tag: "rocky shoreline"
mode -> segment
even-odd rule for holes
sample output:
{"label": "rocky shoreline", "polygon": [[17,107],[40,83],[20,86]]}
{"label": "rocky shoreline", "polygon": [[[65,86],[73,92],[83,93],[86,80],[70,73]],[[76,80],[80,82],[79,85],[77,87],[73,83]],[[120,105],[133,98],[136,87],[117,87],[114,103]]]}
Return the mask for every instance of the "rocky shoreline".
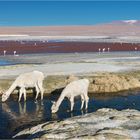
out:
{"label": "rocky shoreline", "polygon": [[[51,75],[45,78],[44,83],[45,94],[47,94],[47,95],[55,92],[59,92],[70,82],[74,80],[73,77],[71,80],[71,76],[78,79],[81,78],[87,78],[90,80],[89,93],[108,93],[124,91],[138,89],[140,89],[140,71],[133,71],[129,72],[111,73],[107,72],[93,73],[78,75],[57,75],[51,76]],[[1,94],[7,90],[10,86],[14,80],[15,79],[2,79],[4,80],[0,80],[0,92]],[[16,91],[15,89],[14,94],[17,94],[17,90]],[[27,92],[31,93],[32,91],[30,90]]]}
{"label": "rocky shoreline", "polygon": [[114,109],[102,108],[93,113],[90,113],[82,116],[74,117],[61,121],[48,122],[32,127],[23,130],[14,135],[13,138],[24,139],[24,138],[31,139],[39,138],[44,139],[91,139],[95,140],[106,139],[111,139],[116,140],[121,139],[128,140],[132,140],[140,139],[140,112],[136,110],[132,110],[128,109],[126,110],[118,111]]}

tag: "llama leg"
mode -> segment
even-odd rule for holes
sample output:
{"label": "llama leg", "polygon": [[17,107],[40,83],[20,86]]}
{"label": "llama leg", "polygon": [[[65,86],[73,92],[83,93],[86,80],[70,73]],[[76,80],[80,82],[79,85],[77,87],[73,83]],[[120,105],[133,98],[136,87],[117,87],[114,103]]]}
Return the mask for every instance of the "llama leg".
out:
{"label": "llama leg", "polygon": [[86,104],[85,109],[89,108],[88,107],[88,104],[89,98],[86,94],[85,96],[85,100]]}
{"label": "llama leg", "polygon": [[24,87],[23,91],[24,97],[24,101],[26,101],[26,91]]}
{"label": "llama leg", "polygon": [[41,96],[41,100],[43,100],[44,89],[43,88],[43,83],[44,82],[40,81],[38,82],[38,86],[40,90]]}
{"label": "llama leg", "polygon": [[36,91],[36,95],[35,99],[37,100],[39,93],[39,89],[37,85],[35,85]]}
{"label": "llama leg", "polygon": [[70,99],[71,107],[71,111],[73,111],[74,103],[74,98],[72,96]]}
{"label": "llama leg", "polygon": [[19,93],[19,97],[18,101],[20,102],[22,96],[23,90],[21,87]]}
{"label": "llama leg", "polygon": [[83,108],[84,104],[84,102],[85,100],[83,95],[81,95],[81,110]]}
{"label": "llama leg", "polygon": [[43,85],[42,81],[39,81],[38,84],[39,89],[41,93],[41,100],[43,100],[43,96],[44,92]]}

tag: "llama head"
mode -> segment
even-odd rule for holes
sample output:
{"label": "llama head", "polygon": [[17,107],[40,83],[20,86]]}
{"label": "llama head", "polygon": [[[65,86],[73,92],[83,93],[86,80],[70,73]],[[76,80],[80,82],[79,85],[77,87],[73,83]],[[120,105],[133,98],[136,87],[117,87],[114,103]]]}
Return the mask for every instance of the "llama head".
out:
{"label": "llama head", "polygon": [[53,104],[51,108],[52,113],[56,113],[58,110],[59,109],[57,105],[56,106],[56,102],[53,102]]}
{"label": "llama head", "polygon": [[2,94],[2,102],[5,102],[8,98],[9,97],[6,92]]}

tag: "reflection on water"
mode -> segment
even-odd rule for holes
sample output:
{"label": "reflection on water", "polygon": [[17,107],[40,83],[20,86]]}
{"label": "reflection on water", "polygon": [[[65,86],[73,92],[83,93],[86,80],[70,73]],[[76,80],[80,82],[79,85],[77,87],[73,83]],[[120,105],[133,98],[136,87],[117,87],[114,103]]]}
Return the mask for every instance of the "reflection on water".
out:
{"label": "reflection on water", "polygon": [[90,94],[89,107],[87,111],[87,113],[85,110],[81,111],[80,109],[80,105],[81,105],[80,99],[76,99],[74,110],[73,112],[69,112],[69,108],[70,109],[68,100],[65,99],[61,104],[59,112],[55,114],[51,114],[51,107],[52,105],[51,100],[58,100],[56,99],[60,96],[59,95],[55,95],[47,97],[45,97],[43,101],[34,101],[33,97],[28,97],[27,102],[23,102],[19,103],[16,101],[14,97],[12,97],[5,103],[0,103],[1,104],[0,113],[0,138],[10,138],[13,131],[18,131],[23,128],[29,126],[35,125],[41,122],[44,122],[52,120],[62,120],[62,119],[74,116],[81,115],[92,112],[96,111],[98,109],[106,107],[109,108],[114,108],[120,110],[129,108],[134,109],[140,110],[140,92],[136,91],[136,92],[126,92],[118,94]]}

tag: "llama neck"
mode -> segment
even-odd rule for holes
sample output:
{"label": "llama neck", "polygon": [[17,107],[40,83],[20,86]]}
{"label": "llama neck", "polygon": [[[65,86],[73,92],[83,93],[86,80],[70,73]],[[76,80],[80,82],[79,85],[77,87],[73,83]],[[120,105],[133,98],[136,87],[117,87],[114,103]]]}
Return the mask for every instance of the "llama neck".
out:
{"label": "llama neck", "polygon": [[9,96],[10,96],[10,95],[16,87],[17,85],[15,81],[6,92],[6,95]]}
{"label": "llama neck", "polygon": [[65,96],[62,94],[61,94],[57,102],[56,101],[56,106],[59,107],[63,100]]}

